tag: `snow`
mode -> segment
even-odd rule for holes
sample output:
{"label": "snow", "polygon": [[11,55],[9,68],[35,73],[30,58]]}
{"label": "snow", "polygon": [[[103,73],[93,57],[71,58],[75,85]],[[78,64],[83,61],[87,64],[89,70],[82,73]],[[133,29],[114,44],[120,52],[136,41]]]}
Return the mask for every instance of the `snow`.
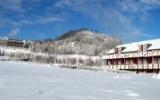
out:
{"label": "snow", "polygon": [[125,73],[120,73],[102,72],[82,70],[78,70],[59,68],[57,66],[40,64],[32,63],[16,62],[0,61],[0,100],[159,100],[160,96],[160,91],[159,87],[160,81],[157,77],[160,75],[145,74]]}
{"label": "snow", "polygon": [[[127,52],[131,52],[138,51],[139,46],[138,48],[138,46],[146,44],[151,44],[151,46],[146,50],[151,50],[160,49],[160,44],[159,46],[160,40],[160,39],[152,39],[154,40],[149,40],[137,42],[130,43],[126,44],[118,45],[117,48],[124,47],[126,48],[122,51],[123,53]],[[114,53],[114,49],[111,49],[108,53],[108,54],[113,53]]]}
{"label": "snow", "polygon": [[122,51],[123,52],[125,53],[126,52],[131,52],[138,51],[139,48],[137,44],[129,44],[129,45],[125,47],[127,48]]}
{"label": "snow", "polygon": [[114,51],[116,50],[112,49],[108,51],[107,54],[114,54],[116,52]]}
{"label": "snow", "polygon": [[21,48],[12,47],[0,46],[0,51],[4,51],[6,53],[4,54],[10,55],[12,53],[26,53],[24,54],[30,53],[34,53],[32,52],[29,50],[28,50]]}
{"label": "snow", "polygon": [[160,79],[160,74],[157,75],[156,73],[154,76],[153,74],[153,78],[158,79]]}

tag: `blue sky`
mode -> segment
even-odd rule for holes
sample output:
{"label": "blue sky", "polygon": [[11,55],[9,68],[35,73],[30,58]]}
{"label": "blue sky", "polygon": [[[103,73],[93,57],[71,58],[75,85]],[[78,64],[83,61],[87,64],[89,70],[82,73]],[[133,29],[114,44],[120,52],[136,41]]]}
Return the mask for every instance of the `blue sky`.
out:
{"label": "blue sky", "polygon": [[70,30],[82,28],[89,28],[93,30],[99,31],[105,34],[111,35],[120,38],[124,41],[128,42],[133,41],[137,41],[151,39],[160,38],[160,0],[0,0],[0,36],[6,36],[18,38],[23,39],[37,39],[54,38]]}

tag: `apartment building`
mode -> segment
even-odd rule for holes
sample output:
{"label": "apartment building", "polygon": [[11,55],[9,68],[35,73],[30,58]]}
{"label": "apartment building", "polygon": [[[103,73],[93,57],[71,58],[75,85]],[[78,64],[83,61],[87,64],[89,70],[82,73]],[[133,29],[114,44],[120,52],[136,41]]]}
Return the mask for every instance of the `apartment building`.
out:
{"label": "apartment building", "polygon": [[152,40],[137,42],[131,43],[119,45],[107,52],[107,55],[105,55],[102,57],[104,64],[104,69],[107,70],[122,70],[139,71],[137,72],[141,71],[154,72],[152,71],[159,72],[160,66],[160,39],[154,39],[156,40]]}

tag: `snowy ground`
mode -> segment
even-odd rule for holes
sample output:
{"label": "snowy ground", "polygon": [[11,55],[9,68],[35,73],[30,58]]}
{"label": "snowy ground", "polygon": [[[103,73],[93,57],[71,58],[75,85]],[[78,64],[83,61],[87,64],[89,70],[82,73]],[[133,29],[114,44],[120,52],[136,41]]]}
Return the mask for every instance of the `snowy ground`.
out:
{"label": "snowy ground", "polygon": [[146,75],[142,74],[137,75],[133,73],[109,73],[92,71],[80,70],[67,69],[59,68],[47,65],[37,64],[18,63],[14,62],[2,62],[1,60],[0,65],[0,100],[160,100],[160,80],[152,77],[154,75]]}

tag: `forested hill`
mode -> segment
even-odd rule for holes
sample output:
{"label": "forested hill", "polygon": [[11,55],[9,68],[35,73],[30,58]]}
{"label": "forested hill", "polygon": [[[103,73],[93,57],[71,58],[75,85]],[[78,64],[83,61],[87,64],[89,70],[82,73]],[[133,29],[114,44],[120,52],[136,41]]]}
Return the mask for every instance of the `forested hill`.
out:
{"label": "forested hill", "polygon": [[114,37],[110,36],[97,32],[92,31],[87,29],[79,29],[77,30],[73,30],[65,33],[54,40],[43,41],[35,42],[31,47],[32,51],[39,52],[41,52],[53,54],[56,52],[58,54],[73,54],[90,55],[96,55],[103,54],[110,49],[116,46],[122,42],[118,39]]}

